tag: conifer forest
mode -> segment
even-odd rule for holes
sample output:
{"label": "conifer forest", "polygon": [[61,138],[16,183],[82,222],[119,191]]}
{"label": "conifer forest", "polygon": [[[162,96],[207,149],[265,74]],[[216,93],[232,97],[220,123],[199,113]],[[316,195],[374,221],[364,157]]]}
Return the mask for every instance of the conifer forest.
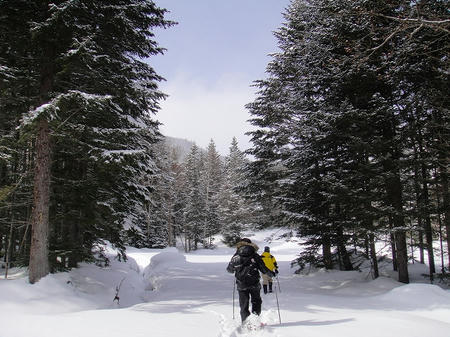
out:
{"label": "conifer forest", "polygon": [[158,113],[166,94],[158,89],[163,78],[152,68],[152,56],[164,53],[164,46],[159,46],[156,29],[169,29],[177,23],[166,19],[166,9],[158,7],[158,0],[48,1],[0,0],[0,255],[2,267],[28,266],[31,284],[49,273],[70,269],[83,261],[108,264],[101,247],[107,241],[120,250],[124,259],[126,246],[163,248],[180,243],[185,251],[214,247],[214,236],[221,233],[227,245],[234,245],[246,228],[287,227],[303,238],[307,248],[292,264],[301,269],[308,264],[345,270],[357,268],[352,257],[358,254],[371,261],[373,278],[378,277],[376,242],[391,247],[392,268],[398,272],[398,281],[408,283],[408,262],[427,263],[430,279],[448,274],[450,266],[450,195],[449,190],[450,136],[450,16],[448,0],[421,1],[341,0],[292,0],[284,12],[284,23],[275,33],[279,50],[271,56],[264,79],[255,79],[256,98],[245,106],[250,115],[252,148],[242,152],[236,139],[230,139],[229,154],[219,155],[213,139],[205,150],[194,144],[186,154],[168,143],[159,129]]}

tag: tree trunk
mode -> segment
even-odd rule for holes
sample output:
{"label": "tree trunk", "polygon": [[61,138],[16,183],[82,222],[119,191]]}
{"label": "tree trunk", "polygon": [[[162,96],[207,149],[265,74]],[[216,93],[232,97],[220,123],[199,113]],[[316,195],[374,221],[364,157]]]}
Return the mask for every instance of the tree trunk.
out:
{"label": "tree trunk", "polygon": [[428,257],[428,261],[429,265],[430,275],[434,274],[436,271],[435,266],[433,244],[433,237],[431,221],[430,214],[430,205],[428,188],[427,177],[428,175],[424,163],[422,163],[422,169],[423,187],[422,189],[423,197],[422,197],[424,208],[421,210],[424,211],[425,227],[424,227]]}
{"label": "tree trunk", "polygon": [[10,226],[10,230],[9,237],[7,245],[7,249],[5,253],[5,276],[5,280],[6,278],[7,280],[9,267],[11,263],[12,252],[12,248],[13,244],[12,245],[13,237],[13,220],[12,218]]}
{"label": "tree trunk", "polygon": [[420,259],[420,263],[422,264],[426,263],[424,261],[424,246],[423,235],[423,231],[421,230],[420,229],[418,234],[419,236],[419,247]]}
{"label": "tree trunk", "polygon": [[368,236],[367,235],[364,239],[364,245],[365,257],[368,258],[370,257],[370,244]]}
{"label": "tree trunk", "polygon": [[408,259],[406,238],[405,225],[403,210],[403,198],[402,183],[400,177],[400,168],[399,166],[401,150],[394,138],[395,132],[395,117],[392,116],[391,121],[386,124],[383,131],[385,139],[388,141],[387,148],[384,154],[383,170],[386,175],[385,181],[386,199],[389,205],[393,208],[392,220],[393,228],[395,235],[395,240],[396,256],[398,272],[398,282],[409,283],[408,266]]}
{"label": "tree trunk", "polygon": [[30,251],[29,274],[29,280],[32,284],[38,281],[49,273],[48,248],[49,222],[50,172],[51,163],[50,140],[50,135],[48,121],[43,117],[38,123],[38,130],[36,142],[35,175],[34,173],[34,197],[31,221],[32,227],[32,235]]}
{"label": "tree trunk", "polygon": [[341,226],[338,226],[337,230],[338,250],[342,259],[343,266],[345,271],[353,270],[353,268],[350,257],[347,250],[345,245],[343,231]]}
{"label": "tree trunk", "polygon": [[396,258],[398,271],[398,281],[404,283],[409,283],[408,266],[407,244],[406,239],[405,222],[404,222],[401,187],[401,182],[399,176],[395,175],[392,179],[387,179],[390,181],[387,187],[389,198],[391,202],[391,205],[394,209],[393,222],[395,237]]}
{"label": "tree trunk", "polygon": [[423,202],[421,196],[422,194],[420,190],[419,164],[419,157],[417,148],[416,143],[413,148],[414,150],[414,186],[416,198],[417,218],[417,225],[419,229],[418,235],[419,237],[419,245],[420,259],[420,263],[424,264],[424,250],[423,233],[422,229],[424,228],[423,221],[422,213],[421,211]]}
{"label": "tree trunk", "polygon": [[[447,165],[440,165],[440,175],[442,186],[442,195],[443,205],[442,207],[444,215],[443,224],[446,230],[447,244],[448,268],[450,271],[450,198],[448,178],[448,169]],[[445,160],[442,161],[445,163]]]}
{"label": "tree trunk", "polygon": [[390,239],[392,255],[393,270],[398,272],[397,256],[395,241],[395,234],[391,232]]}
{"label": "tree trunk", "polygon": [[174,241],[173,219],[172,213],[173,205],[170,203],[169,209],[167,213],[168,234],[168,246],[171,247],[175,246]]}
{"label": "tree trunk", "polygon": [[406,232],[403,230],[399,230],[396,234],[397,259],[398,267],[398,278],[399,282],[405,283],[409,283],[408,264],[407,246],[406,239]]}
{"label": "tree trunk", "polygon": [[68,259],[68,268],[77,268],[79,263],[81,259],[79,248],[83,247],[80,237],[80,229],[79,227],[83,220],[82,216],[82,212],[83,211],[79,210],[78,217],[78,221],[72,221],[70,224],[69,233],[69,237],[71,242],[70,246],[70,253]]}
{"label": "tree trunk", "polygon": [[375,245],[374,234],[372,233],[369,234],[370,255],[373,271],[373,278],[375,279],[379,277],[379,273],[378,264],[377,258]]}
{"label": "tree trunk", "polygon": [[326,233],[323,237],[322,249],[323,259],[324,264],[326,269],[332,269],[333,267],[331,249],[331,245],[329,237]]}

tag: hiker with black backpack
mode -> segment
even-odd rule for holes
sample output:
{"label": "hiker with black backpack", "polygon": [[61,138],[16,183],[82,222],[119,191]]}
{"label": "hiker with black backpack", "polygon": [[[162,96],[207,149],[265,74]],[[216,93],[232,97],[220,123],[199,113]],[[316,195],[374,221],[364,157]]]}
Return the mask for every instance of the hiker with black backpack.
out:
{"label": "hiker with black backpack", "polygon": [[239,296],[240,312],[242,322],[244,322],[249,315],[250,317],[249,305],[251,301],[253,314],[260,315],[261,311],[262,300],[260,294],[261,285],[260,284],[260,276],[259,272],[274,277],[274,273],[266,267],[260,256],[257,252],[259,248],[256,244],[252,243],[250,239],[244,237],[236,246],[237,249],[227,267],[227,271],[230,273],[235,273],[236,283]]}

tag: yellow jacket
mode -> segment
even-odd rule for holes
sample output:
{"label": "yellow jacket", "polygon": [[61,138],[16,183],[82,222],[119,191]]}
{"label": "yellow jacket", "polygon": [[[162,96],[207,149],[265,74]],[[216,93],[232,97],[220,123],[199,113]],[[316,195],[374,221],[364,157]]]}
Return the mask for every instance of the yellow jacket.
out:
{"label": "yellow jacket", "polygon": [[272,271],[278,267],[277,264],[276,259],[269,253],[271,252],[263,252],[261,256],[261,257],[267,268],[271,270]]}

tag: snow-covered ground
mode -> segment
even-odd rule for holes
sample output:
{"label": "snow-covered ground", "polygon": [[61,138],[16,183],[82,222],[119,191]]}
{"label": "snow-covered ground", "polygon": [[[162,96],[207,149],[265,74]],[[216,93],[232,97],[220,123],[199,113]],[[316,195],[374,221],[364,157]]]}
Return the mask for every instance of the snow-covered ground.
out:
{"label": "snow-covered ground", "polygon": [[[235,249],[220,246],[214,250],[201,250],[187,254],[174,249],[128,249],[129,260],[125,263],[113,260],[110,267],[104,268],[86,264],[71,272],[49,275],[34,285],[30,285],[23,271],[15,270],[8,280],[0,279],[0,337],[139,337],[143,336],[168,337],[188,336],[203,337],[256,336],[297,337],[343,337],[362,336],[369,337],[392,336],[422,337],[428,335],[435,337],[448,337],[450,333],[450,292],[435,285],[426,284],[420,274],[426,272],[426,267],[416,264],[410,268],[413,280],[422,282],[403,285],[385,276],[372,281],[367,272],[314,271],[307,275],[295,274],[290,264],[300,250],[297,240],[286,241],[278,238],[280,230],[267,230],[250,237],[262,248],[268,244],[280,267],[278,292],[263,296],[263,311],[259,319],[266,324],[262,330],[244,331],[237,329],[240,323],[237,299],[235,306],[235,319],[233,319],[233,276],[224,270]],[[120,303],[113,302],[119,284]],[[279,303],[281,324],[279,320],[276,293]]]}

